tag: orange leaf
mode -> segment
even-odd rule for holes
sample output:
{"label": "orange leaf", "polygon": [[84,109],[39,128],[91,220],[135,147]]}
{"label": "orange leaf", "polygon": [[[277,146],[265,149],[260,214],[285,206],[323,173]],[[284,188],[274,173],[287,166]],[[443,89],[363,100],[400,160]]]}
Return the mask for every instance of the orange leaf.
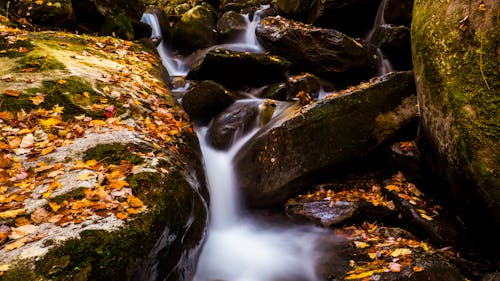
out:
{"label": "orange leaf", "polygon": [[40,155],[46,155],[50,153],[56,149],[56,147],[55,146],[52,146],[48,147],[44,149],[40,152]]}
{"label": "orange leaf", "polygon": [[49,202],[49,205],[54,212],[56,212],[62,207],[59,205],[55,202]]}
{"label": "orange leaf", "polygon": [[127,213],[117,212],[116,215],[116,217],[120,219],[120,220],[124,220],[124,219],[128,218],[128,214]]}
{"label": "orange leaf", "polygon": [[21,94],[21,92],[14,90],[6,89],[8,90],[4,90],[3,93],[4,94],[8,96],[17,97]]}
{"label": "orange leaf", "polygon": [[131,195],[127,197],[127,202],[131,207],[135,208],[139,208],[143,206],[144,206],[143,202],[138,198],[132,195]]}
{"label": "orange leaf", "polygon": [[413,269],[414,272],[421,272],[421,271],[425,270],[425,268],[421,266],[414,266]]}

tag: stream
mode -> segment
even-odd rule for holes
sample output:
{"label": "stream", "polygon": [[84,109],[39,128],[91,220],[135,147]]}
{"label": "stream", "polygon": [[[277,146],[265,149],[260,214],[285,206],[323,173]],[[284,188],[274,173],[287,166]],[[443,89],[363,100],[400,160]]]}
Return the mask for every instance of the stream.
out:
{"label": "stream", "polygon": [[[208,232],[193,281],[310,281],[323,280],[316,268],[320,253],[319,248],[321,238],[335,235],[329,230],[312,226],[293,225],[288,222],[270,222],[263,217],[244,209],[241,203],[237,180],[235,176],[232,160],[245,143],[261,129],[257,117],[253,130],[233,141],[232,145],[227,151],[216,150],[207,142],[206,137],[209,127],[195,127],[201,147],[210,195],[210,212]],[[247,28],[236,41],[211,47],[194,55],[198,56],[216,48],[257,53],[264,51],[256,39],[255,29],[260,19],[259,13],[268,6],[264,6],[250,19],[246,13]],[[189,63],[198,59],[191,57],[174,57],[162,40],[157,48],[164,65],[171,77],[185,77],[190,69]],[[154,14],[144,13],[142,21],[152,26],[154,37],[161,37],[159,22]],[[273,121],[279,120],[279,114],[287,107],[281,102],[274,114]],[[237,101],[254,103],[263,101],[247,93],[248,98]],[[389,72],[392,68],[382,61],[382,73]],[[172,90],[184,92],[190,84],[188,80],[186,87]],[[326,94],[323,91],[319,94],[320,98]]]}

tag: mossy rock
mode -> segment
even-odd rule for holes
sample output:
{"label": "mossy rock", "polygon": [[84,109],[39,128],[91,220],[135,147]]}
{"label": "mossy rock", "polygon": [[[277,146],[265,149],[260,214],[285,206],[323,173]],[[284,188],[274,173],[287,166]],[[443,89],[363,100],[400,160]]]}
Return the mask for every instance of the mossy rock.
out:
{"label": "mossy rock", "polygon": [[110,144],[101,144],[87,150],[83,158],[84,161],[92,160],[96,160],[108,164],[119,165],[123,161],[136,165],[143,163],[144,161],[143,159],[135,154],[131,151],[134,146],[129,145],[121,143],[112,143]]}
{"label": "mossy rock", "polygon": [[464,220],[478,236],[479,240],[487,242],[484,249],[490,249],[492,244],[500,245],[497,238],[500,232],[500,147],[498,142],[500,134],[498,123],[499,117],[500,99],[498,93],[500,87],[498,49],[500,35],[498,13],[500,6],[499,1],[489,0],[470,5],[461,1],[443,1],[419,0],[415,2],[411,31],[412,51],[423,130],[432,149],[432,159],[430,164],[440,179],[448,179],[446,184],[436,184],[442,194],[450,194],[453,199],[448,198],[460,212]]}
{"label": "mossy rock", "polygon": [[2,36],[0,36],[0,57],[19,57],[25,55],[27,51],[28,52],[34,49],[34,44],[33,46],[32,41],[26,38],[19,38],[13,42]]}
{"label": "mossy rock", "polygon": [[65,65],[59,61],[55,58],[51,56],[36,54],[31,54],[24,56],[17,61],[18,65],[14,71],[23,72],[40,72],[50,70],[61,69],[59,70],[65,69]]}
{"label": "mossy rock", "polygon": [[47,1],[48,2],[40,1],[16,1],[14,6],[18,16],[25,18],[32,23],[39,26],[52,28],[56,27],[66,27],[74,23],[75,19],[71,0],[58,0],[53,2]]}
{"label": "mossy rock", "polygon": [[173,47],[180,52],[186,54],[214,45],[216,41],[216,16],[213,9],[207,5],[198,5],[184,13],[179,21],[175,25],[172,41]]}

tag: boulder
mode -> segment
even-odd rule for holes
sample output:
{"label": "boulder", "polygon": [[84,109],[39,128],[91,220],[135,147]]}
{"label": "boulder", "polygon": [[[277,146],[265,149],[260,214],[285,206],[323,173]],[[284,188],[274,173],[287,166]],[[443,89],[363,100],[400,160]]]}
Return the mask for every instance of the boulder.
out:
{"label": "boulder", "polygon": [[237,38],[238,36],[246,30],[247,25],[244,16],[239,13],[230,10],[230,11],[224,13],[221,17],[217,23],[217,28],[220,34],[224,39],[229,40]]}
{"label": "boulder", "polygon": [[379,145],[387,141],[399,130],[416,118],[416,98],[414,94],[414,82],[412,72],[396,72],[387,75],[367,86],[343,95],[328,98],[312,103],[296,112],[281,116],[284,120],[271,129],[260,132],[242,148],[234,160],[235,168],[244,200],[252,207],[270,207],[280,203],[305,186],[306,182],[327,169],[331,169],[360,158],[375,150]]}
{"label": "boulder", "polygon": [[18,16],[26,18],[30,22],[38,26],[45,27],[53,27],[66,28],[74,25],[75,21],[74,9],[71,0],[63,0],[57,2],[52,5],[48,5],[42,1],[17,1],[13,4],[13,8],[15,9]]}
{"label": "boulder", "polygon": [[207,53],[201,62],[188,74],[187,78],[195,80],[214,80],[230,88],[242,86],[260,87],[265,85],[282,81],[286,79],[286,74],[289,69],[291,63],[285,59],[279,57],[266,54],[255,54],[244,52],[238,52],[221,49],[216,49]]}
{"label": "boulder", "polygon": [[211,119],[217,115],[234,102],[234,96],[220,84],[211,80],[205,80],[192,87],[189,91],[185,93],[182,99],[182,106],[194,122],[200,125],[205,125],[209,123]]}
{"label": "boulder", "polygon": [[374,51],[364,46],[355,40],[335,30],[319,28],[297,22],[279,17],[267,17],[257,25],[256,34],[259,42],[265,49],[272,53],[290,60],[293,64],[293,69],[301,71],[306,71],[324,77],[332,79],[343,84],[350,84],[359,83],[361,80],[371,78],[376,71],[376,60]]}
{"label": "boulder", "polygon": [[171,43],[174,49],[183,54],[189,54],[197,50],[209,47],[216,43],[216,15],[214,9],[207,4],[203,5],[198,5],[183,13],[181,19],[177,22],[175,24]]}
{"label": "boulder", "polygon": [[383,12],[384,16],[384,22],[387,24],[399,25],[403,25],[407,27],[410,27],[414,2],[414,0],[384,0],[386,1]]}
{"label": "boulder", "polygon": [[259,114],[259,108],[260,102],[257,100],[240,100],[242,101],[237,101],[231,105],[217,116],[211,123],[207,133],[207,142],[217,149],[225,150],[229,148],[234,142],[254,128],[257,123],[257,118]]}
{"label": "boulder", "polygon": [[498,122],[498,89],[500,88],[498,50],[498,40],[499,36],[498,19],[499,1],[489,0],[470,6],[466,3],[454,0],[445,2],[425,0],[415,2],[411,32],[412,50],[421,119],[422,130],[431,148],[429,166],[433,168],[438,179],[446,179],[447,183],[434,185],[444,194],[451,194],[452,202],[472,231],[478,235],[478,243],[484,242],[485,250],[500,245],[497,238],[500,234],[500,154]]}
{"label": "boulder", "polygon": [[207,228],[207,191],[198,142],[187,116],[159,79],[161,60],[136,43],[108,37],[83,36],[59,32],[32,32],[11,28],[3,30],[0,38],[7,38],[15,48],[17,58],[0,51],[0,98],[1,132],[7,132],[0,142],[0,272],[1,280],[133,280],[167,280],[190,280]]}

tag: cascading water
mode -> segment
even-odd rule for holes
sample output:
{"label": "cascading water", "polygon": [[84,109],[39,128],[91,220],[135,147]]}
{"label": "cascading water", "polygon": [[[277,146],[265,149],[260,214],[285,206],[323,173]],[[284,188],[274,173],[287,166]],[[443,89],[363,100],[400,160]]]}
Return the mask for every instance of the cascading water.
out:
{"label": "cascading water", "polygon": [[[240,203],[237,183],[233,169],[232,160],[239,150],[260,128],[256,120],[255,128],[237,140],[228,151],[218,151],[208,145],[205,138],[208,127],[196,128],[202,151],[209,186],[210,196],[210,222],[207,239],[203,247],[195,275],[194,281],[213,281],[217,280],[232,281],[315,281],[320,280],[316,271],[316,240],[326,232],[322,229],[310,226],[277,227],[262,222],[249,215],[245,215]],[[236,42],[212,47],[204,51],[218,47],[238,51],[246,51],[258,53],[263,51],[255,36],[255,29],[260,19],[260,11],[257,11],[250,22],[249,15],[245,15],[248,24],[246,32],[240,36]],[[172,58],[170,53],[166,49],[162,41],[158,49],[165,66],[170,74],[185,76],[190,69],[182,62],[185,60]],[[151,25],[153,29],[153,36],[162,36],[156,15],[145,13],[142,21]],[[275,115],[285,110],[279,106]],[[277,115],[269,125],[279,120]],[[256,102],[254,97],[251,102]]]}
{"label": "cascading water", "polygon": [[[377,12],[374,24],[372,28],[369,32],[365,39],[368,42],[370,42],[377,28],[385,24],[384,16],[384,12],[387,0],[382,0]],[[381,76],[390,72],[395,71],[390,61],[388,60],[380,49],[381,48],[376,49],[378,61],[378,76]]]}
{"label": "cascading water", "polygon": [[321,230],[311,227],[289,227],[285,228],[269,226],[243,214],[239,201],[236,181],[232,165],[232,159],[243,145],[249,139],[258,131],[257,127],[240,139],[227,151],[218,151],[209,146],[205,140],[207,128],[201,128],[197,129],[206,169],[210,193],[210,223],[208,237],[203,249],[195,276],[194,281],[212,281],[216,280],[235,281],[282,281],[287,280],[314,281],[319,280],[315,268],[316,260],[315,255],[316,239]]}

